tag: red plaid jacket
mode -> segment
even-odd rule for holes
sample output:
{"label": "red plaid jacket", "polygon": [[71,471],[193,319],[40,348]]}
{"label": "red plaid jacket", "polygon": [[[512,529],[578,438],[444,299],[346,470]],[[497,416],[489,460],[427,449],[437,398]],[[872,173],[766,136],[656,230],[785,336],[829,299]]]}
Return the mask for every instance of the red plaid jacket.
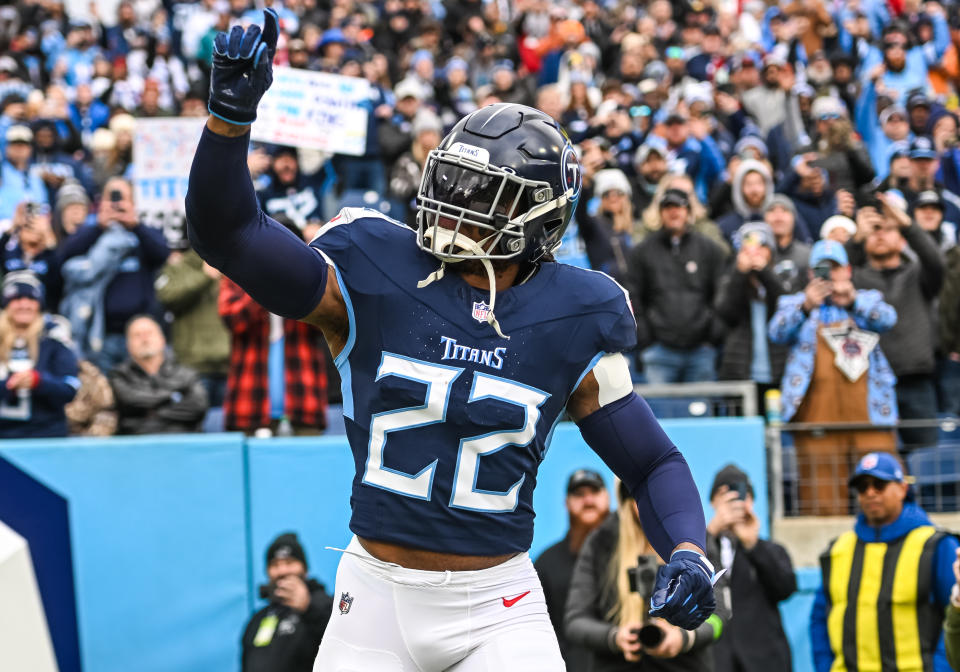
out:
{"label": "red plaid jacket", "polygon": [[[219,297],[219,312],[231,334],[231,354],[223,409],[226,430],[251,431],[271,424],[268,373],[270,314],[232,281],[223,276]],[[327,383],[323,337],[319,329],[295,320],[284,320],[285,414],[293,425],[320,428],[326,427]]]}

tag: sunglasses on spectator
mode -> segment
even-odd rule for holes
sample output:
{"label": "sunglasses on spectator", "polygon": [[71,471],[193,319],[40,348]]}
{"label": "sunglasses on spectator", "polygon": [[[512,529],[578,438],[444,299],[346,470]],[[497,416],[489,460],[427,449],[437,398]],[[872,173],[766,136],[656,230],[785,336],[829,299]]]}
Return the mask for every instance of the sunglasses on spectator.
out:
{"label": "sunglasses on spectator", "polygon": [[821,121],[829,121],[841,119],[843,115],[836,113],[826,113],[819,115],[818,119]]}
{"label": "sunglasses on spectator", "polygon": [[904,41],[885,41],[884,44],[884,49],[889,49],[896,48],[905,49],[908,44]]}
{"label": "sunglasses on spectator", "polygon": [[864,477],[857,480],[853,485],[854,488],[858,494],[864,494],[870,487],[874,488],[877,492],[881,492],[889,485],[890,481],[888,481],[871,477]]}

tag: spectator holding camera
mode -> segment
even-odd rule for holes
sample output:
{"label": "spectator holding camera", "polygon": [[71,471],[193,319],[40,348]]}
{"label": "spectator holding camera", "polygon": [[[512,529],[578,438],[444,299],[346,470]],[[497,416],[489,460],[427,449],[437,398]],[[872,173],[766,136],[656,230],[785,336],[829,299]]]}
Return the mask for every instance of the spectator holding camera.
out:
{"label": "spectator holding camera", "polygon": [[44,315],[44,286],[30,271],[19,271],[5,275],[0,293],[0,402],[0,439],[67,436],[67,421],[63,407],[75,396],[80,384],[77,375],[77,361],[71,347],[68,328],[60,320]]}
{"label": "spectator holding camera", "polygon": [[189,433],[197,431],[208,407],[207,394],[196,372],[175,362],[166,352],[166,343],[160,324],[148,314],[132,318],[126,330],[126,336],[129,358],[113,369],[109,376],[119,416],[119,434]]}
{"label": "spectator holding camera", "polygon": [[750,222],[740,227],[733,236],[734,246],[737,251],[735,262],[727,271],[720,282],[715,305],[716,313],[726,324],[727,330],[719,372],[719,379],[730,380],[751,379],[766,389],[775,384],[782,374],[787,352],[782,346],[774,347],[769,341],[766,329],[768,317],[774,313],[779,297],[785,293],[785,285],[775,273],[773,263],[776,241],[771,227],[763,222]]}
{"label": "spectator holding camera", "polygon": [[716,474],[711,490],[710,501],[715,513],[707,528],[711,540],[719,547],[713,551],[720,559],[720,566],[729,571],[732,615],[723,635],[713,647],[716,672],[760,672],[791,669],[791,655],[777,605],[796,591],[796,579],[790,557],[781,545],[759,538],[760,522],[754,511],[754,489],[747,474],[731,463]]}
{"label": "spectator holding camera", "polygon": [[[266,556],[268,584],[260,587],[261,597],[269,600],[269,604],[254,614],[248,623],[242,637],[242,661],[241,672],[311,672],[320,642],[332,612],[333,602],[322,583],[307,576],[308,566],[304,549],[295,533],[290,532],[279,535],[269,546]],[[348,613],[350,603],[340,607],[342,613]]]}
{"label": "spectator holding camera", "polygon": [[125,325],[135,314],[157,314],[159,310],[154,291],[154,277],[170,254],[161,230],[141,224],[134,205],[132,185],[125,178],[113,177],[106,183],[97,218],[97,224],[83,227],[62,242],[61,253],[68,305],[62,313],[81,329],[74,328],[74,335],[87,357],[105,374],[126,357]]}
{"label": "spectator holding camera", "polygon": [[[859,289],[881,291],[885,301],[896,310],[898,321],[881,336],[880,343],[897,378],[895,393],[901,419],[930,419],[936,417],[935,362],[934,352],[936,340],[933,304],[941,289],[944,271],[942,256],[931,236],[909,217],[890,194],[878,193],[876,202],[861,208],[857,214],[858,231],[847,247],[852,257],[866,258],[854,268],[853,283]],[[905,450],[921,445],[932,445],[937,440],[937,428],[901,429],[900,434]],[[903,253],[908,243],[915,255],[915,261]]]}
{"label": "spectator holding camera", "polygon": [[[823,423],[842,422],[859,422],[890,426],[897,423],[897,410],[894,386],[896,379],[880,346],[880,333],[890,330],[897,321],[897,313],[878,290],[856,289],[851,280],[852,272],[844,246],[833,240],[820,240],[813,246],[810,257],[811,279],[804,291],[780,297],[777,310],[768,327],[771,341],[791,348],[782,380],[782,415],[784,421]],[[847,496],[841,485],[849,472],[851,461],[872,450],[894,448],[894,435],[887,431],[852,431],[821,436],[798,432],[795,437],[799,475],[800,506],[804,512],[822,515],[847,515]]]}
{"label": "spectator holding camera", "polygon": [[[649,571],[663,563],[648,542],[640,523],[636,504],[621,482],[617,488],[619,504],[616,514],[609,516],[586,540],[575,565],[565,613],[566,636],[569,643],[585,647],[593,653],[592,672],[612,672],[639,670],[663,672],[684,671],[706,672],[712,669],[711,645],[719,638],[729,620],[728,583],[726,575],[720,577],[715,591],[717,610],[694,631],[684,630],[661,620],[648,617],[649,597],[652,592],[655,571]],[[717,546],[707,536],[708,559],[717,567],[721,560],[708,550]],[[634,576],[632,588],[630,574]]]}
{"label": "spectator holding camera", "polygon": [[25,270],[32,272],[44,284],[45,300],[55,311],[59,303],[62,287],[59,258],[55,249],[56,241],[51,225],[50,208],[45,204],[26,201],[17,206],[10,231],[0,236],[0,275]]}

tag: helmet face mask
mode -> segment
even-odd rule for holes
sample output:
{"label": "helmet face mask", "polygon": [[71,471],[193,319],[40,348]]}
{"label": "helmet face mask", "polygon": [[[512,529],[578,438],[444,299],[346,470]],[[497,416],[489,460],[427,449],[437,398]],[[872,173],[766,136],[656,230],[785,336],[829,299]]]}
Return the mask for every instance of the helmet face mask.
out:
{"label": "helmet face mask", "polygon": [[[568,140],[556,124],[542,113],[526,106],[501,104],[487,107],[466,117],[426,159],[418,197],[418,244],[422,249],[447,262],[476,259],[535,261],[558,247],[579,195],[580,181],[579,163]],[[472,124],[485,132],[471,132],[471,118],[479,116]],[[502,114],[495,126],[489,123]]]}

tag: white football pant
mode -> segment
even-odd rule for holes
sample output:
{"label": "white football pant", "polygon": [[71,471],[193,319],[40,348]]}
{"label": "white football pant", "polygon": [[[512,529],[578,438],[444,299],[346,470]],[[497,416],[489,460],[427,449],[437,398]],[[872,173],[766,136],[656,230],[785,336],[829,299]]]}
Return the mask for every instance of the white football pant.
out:
{"label": "white football pant", "polygon": [[314,665],[314,672],[563,672],[565,668],[547,611],[542,587],[528,555],[523,553],[495,567],[483,570],[454,572],[413,570],[379,560],[370,555],[354,537],[341,559],[337,572],[333,611]]}

